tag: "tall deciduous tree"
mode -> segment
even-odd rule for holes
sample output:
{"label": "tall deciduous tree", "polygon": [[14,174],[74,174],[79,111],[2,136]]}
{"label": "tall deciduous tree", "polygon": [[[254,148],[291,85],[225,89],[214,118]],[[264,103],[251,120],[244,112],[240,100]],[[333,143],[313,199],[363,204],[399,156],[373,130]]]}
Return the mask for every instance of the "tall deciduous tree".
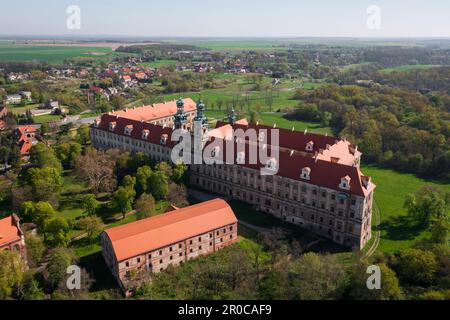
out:
{"label": "tall deciduous tree", "polygon": [[18,288],[23,278],[23,272],[26,270],[25,265],[21,258],[19,254],[13,251],[5,250],[1,250],[0,253],[0,300],[11,298],[13,294]]}
{"label": "tall deciduous tree", "polygon": [[127,213],[132,210],[132,206],[136,193],[134,189],[128,188],[122,186],[117,189],[117,190],[113,195],[112,204],[113,206],[118,212],[123,214],[123,218],[125,219]]}
{"label": "tall deciduous tree", "polygon": [[155,198],[155,199],[162,200],[160,199],[165,199],[168,193],[169,189],[169,179],[167,175],[162,171],[157,171],[153,172],[150,179],[149,190]]}
{"label": "tall deciduous tree", "polygon": [[79,228],[83,230],[87,235],[88,241],[92,244],[93,241],[99,236],[103,229],[103,225],[102,221],[99,217],[95,216],[88,216],[81,218],[78,222],[78,224]]}
{"label": "tall deciduous tree", "polygon": [[30,163],[35,166],[41,168],[54,168],[60,172],[61,174],[62,170],[61,161],[57,158],[53,149],[48,147],[42,143],[39,143],[35,145],[30,149]]}
{"label": "tall deciduous tree", "polygon": [[75,162],[75,169],[74,171],[79,180],[86,181],[94,194],[98,194],[100,192],[111,192],[115,187],[117,183],[114,173],[115,168],[115,164],[108,155],[101,151],[91,149],[86,152],[86,154],[78,157]]}
{"label": "tall deciduous tree", "polygon": [[152,216],[156,213],[156,209],[154,197],[150,194],[143,193],[138,199],[135,204],[136,215],[137,215],[138,220],[144,219]]}
{"label": "tall deciduous tree", "polygon": [[99,206],[99,204],[94,194],[85,194],[81,199],[81,207],[85,210],[86,214],[91,216],[95,215]]}
{"label": "tall deciduous tree", "polygon": [[149,180],[152,174],[152,170],[151,167],[147,166],[142,166],[137,169],[136,176],[136,190],[138,195],[145,193],[149,190],[148,189]]}

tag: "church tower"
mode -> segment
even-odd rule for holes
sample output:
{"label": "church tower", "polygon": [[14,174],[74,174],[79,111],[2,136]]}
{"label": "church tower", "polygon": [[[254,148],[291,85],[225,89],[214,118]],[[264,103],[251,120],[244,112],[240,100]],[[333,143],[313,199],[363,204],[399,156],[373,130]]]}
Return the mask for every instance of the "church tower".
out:
{"label": "church tower", "polygon": [[197,114],[195,118],[194,119],[194,135],[198,141],[202,141],[202,145],[203,147],[206,142],[208,137],[207,138],[208,126],[208,120],[204,113],[205,111],[205,105],[201,99],[197,104]]}
{"label": "church tower", "polygon": [[180,97],[178,101],[177,102],[177,112],[174,117],[175,130],[176,129],[186,129],[187,120],[187,116],[184,109],[184,102],[181,97]]}
{"label": "church tower", "polygon": [[228,118],[229,124],[233,126],[236,122],[237,116],[235,111],[234,108],[232,108]]}

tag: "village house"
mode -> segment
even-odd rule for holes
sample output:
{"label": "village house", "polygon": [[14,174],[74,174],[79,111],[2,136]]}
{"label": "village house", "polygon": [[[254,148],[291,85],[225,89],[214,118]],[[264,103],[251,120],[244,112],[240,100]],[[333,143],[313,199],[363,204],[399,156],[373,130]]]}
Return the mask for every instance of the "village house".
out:
{"label": "village house", "polygon": [[28,158],[31,147],[39,142],[36,138],[37,130],[34,126],[27,125],[23,125],[21,126],[17,126],[14,132],[14,136],[19,147],[21,155],[25,160]]}
{"label": "village house", "polygon": [[22,96],[18,94],[11,94],[6,96],[6,104],[20,104],[22,100]]}
{"label": "village house", "polygon": [[101,236],[102,254],[107,265],[115,278],[126,295],[133,293],[129,285],[133,283],[133,276],[140,272],[147,274],[157,273],[166,269],[170,266],[178,266],[192,259],[213,253],[238,241],[237,226],[238,221],[231,208],[224,200],[216,199],[180,209],[173,206],[172,211],[163,214],[106,230]]}
{"label": "village house", "polygon": [[20,219],[15,213],[5,218],[0,219],[0,250],[7,250],[14,251],[20,254],[20,255],[25,262],[27,261],[26,252],[26,247],[24,233],[21,228],[20,223]]}

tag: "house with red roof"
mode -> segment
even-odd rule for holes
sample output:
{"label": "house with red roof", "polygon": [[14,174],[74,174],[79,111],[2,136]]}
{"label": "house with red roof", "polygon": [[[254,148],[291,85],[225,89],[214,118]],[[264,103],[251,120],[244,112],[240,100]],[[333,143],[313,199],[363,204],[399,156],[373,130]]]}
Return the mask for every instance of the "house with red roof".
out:
{"label": "house with red roof", "polygon": [[238,242],[237,227],[237,219],[231,208],[224,200],[216,199],[181,209],[174,207],[172,211],[156,216],[106,230],[101,236],[102,254],[107,265],[126,295],[133,294],[133,275],[137,273],[149,274],[162,272],[170,266],[178,266],[192,259],[212,253]]}
{"label": "house with red roof", "polygon": [[29,156],[30,148],[31,150],[32,146],[38,143],[38,140],[36,139],[37,129],[36,127],[29,125],[20,125],[22,126],[17,126],[14,132],[15,137],[20,150],[21,156],[25,158]]}
{"label": "house with red roof", "polygon": [[20,226],[20,219],[15,213],[5,218],[0,219],[0,250],[7,250],[14,251],[20,254],[24,261],[26,261],[26,247],[24,233]]}

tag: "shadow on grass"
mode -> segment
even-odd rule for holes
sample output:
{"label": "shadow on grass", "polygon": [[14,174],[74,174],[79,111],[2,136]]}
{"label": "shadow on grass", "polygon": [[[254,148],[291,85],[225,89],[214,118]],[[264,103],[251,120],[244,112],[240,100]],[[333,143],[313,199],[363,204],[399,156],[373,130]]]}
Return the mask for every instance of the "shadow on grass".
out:
{"label": "shadow on grass", "polygon": [[117,289],[118,291],[118,286],[115,280],[107,266],[100,252],[93,254],[80,258],[80,266],[86,269],[93,277],[96,281],[92,285],[90,289],[91,292],[102,290],[113,290]]}
{"label": "shadow on grass", "polygon": [[419,236],[424,229],[424,225],[419,221],[415,218],[407,215],[403,215],[401,216],[391,217],[380,224],[380,230],[385,231],[386,233],[386,238],[390,240],[411,240]]}

